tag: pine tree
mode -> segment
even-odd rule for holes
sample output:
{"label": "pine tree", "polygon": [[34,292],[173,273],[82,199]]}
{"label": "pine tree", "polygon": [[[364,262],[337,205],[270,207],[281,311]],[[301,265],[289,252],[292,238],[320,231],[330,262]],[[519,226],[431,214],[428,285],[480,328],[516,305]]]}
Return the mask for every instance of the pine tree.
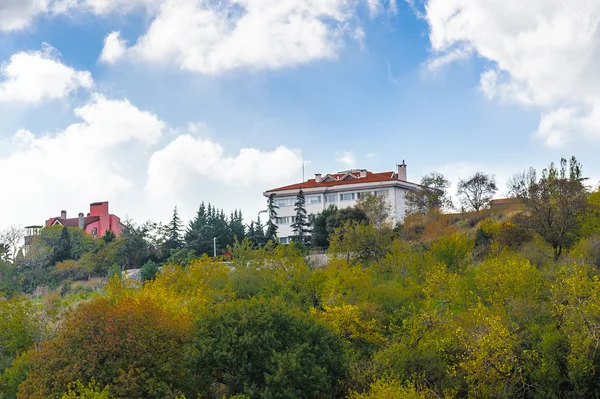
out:
{"label": "pine tree", "polygon": [[175,206],[173,213],[172,219],[166,227],[166,234],[167,238],[164,245],[165,245],[166,253],[169,254],[173,251],[182,248],[183,242],[181,235],[182,227],[182,223],[178,213],[177,207]]}
{"label": "pine tree", "polygon": [[299,242],[303,244],[308,244],[309,238],[309,224],[306,208],[306,202],[304,194],[302,190],[300,189],[296,197],[296,201],[294,210],[296,211],[295,221],[291,226],[293,230],[294,234],[294,238]]}
{"label": "pine tree", "polygon": [[262,223],[259,215],[256,223],[255,224],[255,241],[257,245],[258,249],[259,248],[263,247],[266,243],[267,241],[265,235],[264,227]]}
{"label": "pine tree", "polygon": [[277,233],[278,227],[275,223],[277,216],[277,209],[280,209],[275,203],[275,195],[273,192],[269,197],[267,202],[267,206],[268,220],[266,226],[266,240],[268,241],[277,239]]}
{"label": "pine tree", "polygon": [[66,260],[71,259],[71,247],[70,232],[66,226],[62,228],[60,237],[58,243],[57,247],[54,253],[54,262],[61,262]]}
{"label": "pine tree", "polygon": [[203,201],[198,210],[195,218],[189,222],[185,237],[185,244],[187,248],[195,252],[199,256],[206,253],[212,249],[212,242],[208,242],[212,239],[212,228],[208,224],[209,213],[212,209],[210,203],[208,211]]}

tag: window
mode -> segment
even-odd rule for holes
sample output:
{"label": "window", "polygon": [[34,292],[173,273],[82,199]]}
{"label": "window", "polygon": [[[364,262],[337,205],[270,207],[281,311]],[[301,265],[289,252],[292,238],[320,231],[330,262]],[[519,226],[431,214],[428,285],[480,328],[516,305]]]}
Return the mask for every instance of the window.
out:
{"label": "window", "polygon": [[276,204],[278,207],[282,207],[293,206],[294,204],[294,199],[292,198],[289,198],[285,199],[278,199],[276,203]]}
{"label": "window", "polygon": [[289,244],[291,241],[290,237],[280,237],[279,239],[279,243],[282,244]]}
{"label": "window", "polygon": [[387,188],[386,190],[380,190],[374,191],[374,196],[379,197],[387,197],[388,193],[388,192]]}
{"label": "window", "polygon": [[330,203],[335,203],[336,201],[336,194],[328,194],[326,195],[325,196],[325,202]]}
{"label": "window", "polygon": [[320,204],[321,202],[321,196],[309,196],[307,197],[306,198],[306,203],[309,204]]}
{"label": "window", "polygon": [[355,193],[343,193],[345,194],[340,194],[340,201],[350,201],[355,199]]}
{"label": "window", "polygon": [[275,219],[275,223],[279,225],[288,224],[289,222],[289,217],[278,217]]}
{"label": "window", "polygon": [[92,230],[91,234],[95,236],[96,234],[97,236],[97,228],[92,228]]}

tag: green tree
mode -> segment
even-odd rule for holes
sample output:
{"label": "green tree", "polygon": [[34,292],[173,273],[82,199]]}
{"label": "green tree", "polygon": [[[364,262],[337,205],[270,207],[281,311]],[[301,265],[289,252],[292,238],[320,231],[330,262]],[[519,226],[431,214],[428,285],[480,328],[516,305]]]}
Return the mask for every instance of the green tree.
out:
{"label": "green tree", "polygon": [[385,195],[375,196],[369,193],[367,193],[362,195],[360,199],[357,202],[355,208],[364,212],[369,222],[378,228],[389,227],[393,224],[392,207]]}
{"label": "green tree", "polygon": [[128,220],[124,224],[125,227],[118,241],[118,245],[116,253],[116,258],[122,270],[126,270],[140,267],[149,259],[149,247],[147,239],[148,235],[148,230],[146,226],[137,227],[132,221]]}
{"label": "green tree", "polygon": [[171,252],[180,249],[183,245],[183,240],[181,236],[182,228],[182,223],[178,213],[177,207],[175,205],[173,212],[171,220],[166,227],[166,239],[164,243],[165,253],[170,257]]}
{"label": "green tree", "polygon": [[552,246],[555,260],[559,259],[564,249],[572,246],[580,236],[583,217],[588,209],[587,192],[582,175],[582,166],[573,156],[567,165],[567,159],[562,158],[558,169],[553,162],[549,168],[544,169],[538,179],[536,171],[532,168],[527,172],[523,172],[512,177],[509,183],[512,192],[523,204],[525,211],[520,217],[514,219],[518,224],[538,234]]}
{"label": "green tree", "polygon": [[410,191],[405,194],[406,210],[406,214],[426,214],[434,210],[441,211],[447,208],[452,208],[453,205],[448,192],[451,182],[438,172],[431,172],[421,178],[420,185],[418,189]]}
{"label": "green tree", "polygon": [[277,209],[279,209],[275,202],[275,194],[273,193],[268,197],[267,206],[268,220],[266,224],[266,240],[268,241],[272,240],[276,240],[278,227],[275,223],[277,216]]}
{"label": "green tree", "polygon": [[114,232],[108,229],[102,238],[107,245],[116,239],[116,236]]}
{"label": "green tree", "polygon": [[296,213],[295,220],[291,225],[294,236],[297,241],[304,245],[308,243],[310,239],[310,231],[309,226],[310,226],[307,214],[306,207],[306,201],[303,190],[300,188],[296,197],[295,207],[294,209]]}
{"label": "green tree", "polygon": [[343,226],[348,222],[360,223],[368,223],[368,218],[364,211],[353,207],[338,209],[337,211],[328,217],[326,222],[327,228],[327,233],[329,237],[333,234],[335,230]]}
{"label": "green tree", "polygon": [[490,202],[497,190],[497,186],[493,175],[488,175],[479,171],[465,180],[460,179],[458,185],[457,193],[460,198],[461,202],[465,207],[473,209],[478,212]]}
{"label": "green tree", "polygon": [[71,241],[70,232],[66,226],[62,228],[60,238],[57,246],[54,253],[54,260],[53,258],[54,263],[60,262],[71,259],[72,254],[71,253]]}
{"label": "green tree", "polygon": [[158,273],[159,269],[157,264],[151,260],[148,260],[142,267],[140,271],[141,275],[141,280],[144,281],[153,280],[156,276]]}
{"label": "green tree", "polygon": [[253,299],[220,304],[202,316],[197,322],[194,335],[194,350],[191,364],[201,384],[201,394],[210,397],[217,397],[244,394],[252,398],[330,398],[339,396],[339,380],[345,374],[344,352],[341,340],[323,324],[316,322],[300,312],[289,308],[277,300]]}
{"label": "green tree", "polygon": [[311,246],[319,248],[329,248],[329,237],[330,233],[328,229],[327,223],[329,218],[335,215],[338,211],[338,208],[332,204],[316,216],[311,216],[312,220],[311,221],[312,232],[311,239]]}
{"label": "green tree", "polygon": [[151,300],[142,298],[118,301],[102,298],[82,304],[68,316],[56,338],[41,345],[40,350],[32,355],[29,377],[19,388],[19,399],[58,399],[67,391],[68,383],[79,380],[85,385],[94,379],[102,386],[108,386],[115,397],[133,399],[154,398],[158,399],[171,398],[186,393],[187,374],[181,362],[190,334],[189,320],[172,316]]}

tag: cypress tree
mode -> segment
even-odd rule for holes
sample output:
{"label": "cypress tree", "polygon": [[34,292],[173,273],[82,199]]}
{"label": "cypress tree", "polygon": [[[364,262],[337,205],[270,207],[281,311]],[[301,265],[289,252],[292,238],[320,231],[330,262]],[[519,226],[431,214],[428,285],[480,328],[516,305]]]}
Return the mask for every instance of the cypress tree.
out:
{"label": "cypress tree", "polygon": [[266,224],[266,240],[268,241],[277,239],[277,233],[278,227],[275,223],[277,216],[277,209],[280,209],[275,203],[275,195],[276,194],[272,193],[267,200],[267,204],[268,220]]}
{"label": "cypress tree", "polygon": [[295,239],[299,242],[305,245],[309,243],[309,234],[310,232],[309,227],[309,223],[305,206],[306,206],[306,202],[304,194],[301,188],[296,197],[295,208],[296,214],[294,223],[291,226],[293,230]]}
{"label": "cypress tree", "polygon": [[177,207],[175,206],[173,213],[172,219],[166,227],[167,238],[164,245],[166,250],[165,253],[170,254],[174,250],[180,249],[183,245],[183,241],[181,235],[182,227],[182,223],[178,213]]}

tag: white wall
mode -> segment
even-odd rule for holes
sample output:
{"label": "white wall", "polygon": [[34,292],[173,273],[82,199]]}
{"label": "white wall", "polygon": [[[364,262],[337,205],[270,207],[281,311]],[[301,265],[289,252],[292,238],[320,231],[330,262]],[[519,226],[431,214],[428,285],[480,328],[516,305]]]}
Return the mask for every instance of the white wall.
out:
{"label": "white wall", "polygon": [[[344,189],[335,190],[330,188],[326,194],[336,194],[336,203],[329,203],[325,202],[323,193],[317,194],[305,193],[305,197],[316,195],[321,196],[321,203],[317,204],[307,204],[306,208],[308,215],[315,215],[320,213],[330,205],[334,204],[340,209],[356,206],[357,200],[340,201],[340,194],[345,193],[372,193],[379,190],[388,190],[387,200],[392,208],[392,213],[394,216],[394,223],[398,223],[404,219],[405,211],[404,193],[409,190],[397,187],[384,187],[373,189],[349,189],[345,186]],[[290,220],[289,224],[278,224],[278,237],[292,237],[293,233]],[[292,206],[281,207],[277,210],[278,217],[292,217],[296,215],[293,204]],[[281,199],[291,199],[295,202],[296,195],[276,196],[276,200]]]}

